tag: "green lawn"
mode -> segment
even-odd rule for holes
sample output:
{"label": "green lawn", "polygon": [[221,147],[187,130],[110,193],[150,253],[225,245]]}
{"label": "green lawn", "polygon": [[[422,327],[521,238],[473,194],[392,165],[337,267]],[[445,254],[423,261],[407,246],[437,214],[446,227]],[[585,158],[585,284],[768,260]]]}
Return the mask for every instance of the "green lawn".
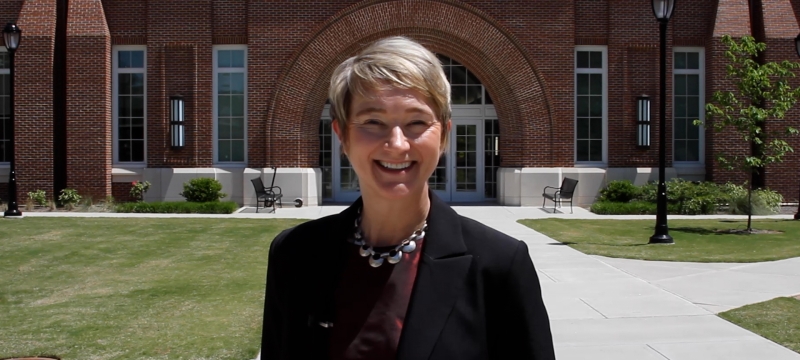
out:
{"label": "green lawn", "polygon": [[704,262],[758,262],[800,257],[800,221],[788,220],[754,220],[752,228],[783,231],[779,234],[725,234],[715,230],[740,229],[746,228],[746,220],[669,220],[670,235],[675,239],[675,245],[648,245],[648,241],[654,230],[655,220],[582,220],[560,219],[538,219],[536,220],[520,220],[520,223],[587,254],[621,258],[669,261]]}
{"label": "green lawn", "polygon": [[773,341],[796,352],[800,353],[800,300],[789,297],[783,297],[760,303],[749,305],[718,314],[720,317]]}
{"label": "green lawn", "polygon": [[40,218],[30,217],[19,220],[0,219],[0,357],[52,354],[67,359],[246,359],[255,357],[259,347],[268,244],[279,231],[303,221],[295,220],[194,219],[116,219]]}

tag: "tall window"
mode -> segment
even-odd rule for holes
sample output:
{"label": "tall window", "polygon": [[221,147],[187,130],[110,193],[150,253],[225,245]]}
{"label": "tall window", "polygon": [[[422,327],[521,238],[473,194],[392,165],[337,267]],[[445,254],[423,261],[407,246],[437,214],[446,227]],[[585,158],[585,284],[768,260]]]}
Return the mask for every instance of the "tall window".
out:
{"label": "tall window", "polygon": [[113,86],[112,107],[114,146],[114,163],[135,164],[144,164],[146,159],[146,51],[144,46],[120,46],[113,49]]}
{"label": "tall window", "polygon": [[247,64],[246,47],[242,45],[223,45],[214,47],[213,59],[214,63],[214,87],[215,153],[215,162],[220,163],[246,163],[246,157],[246,74]]}
{"label": "tall window", "polygon": [[704,101],[703,92],[704,75],[703,71],[704,55],[702,48],[682,48],[676,47],[674,51],[673,72],[674,80],[673,109],[674,162],[679,163],[702,163],[704,158],[703,127],[694,124],[694,120],[704,120]]}
{"label": "tall window", "polygon": [[607,114],[606,106],[607,102],[607,61],[606,48],[602,46],[578,46],[575,52],[575,112],[576,116],[575,129],[575,158],[576,162],[593,163],[604,163],[606,159],[606,146],[605,142],[607,130],[606,122]]}
{"label": "tall window", "polygon": [[333,143],[332,119],[329,117],[323,117],[320,122],[319,127],[319,138],[320,144],[319,163],[322,173],[322,199],[329,199],[333,197]]}
{"label": "tall window", "polygon": [[9,150],[11,137],[11,126],[10,91],[10,59],[7,52],[0,50],[0,163],[10,163],[10,154]]}

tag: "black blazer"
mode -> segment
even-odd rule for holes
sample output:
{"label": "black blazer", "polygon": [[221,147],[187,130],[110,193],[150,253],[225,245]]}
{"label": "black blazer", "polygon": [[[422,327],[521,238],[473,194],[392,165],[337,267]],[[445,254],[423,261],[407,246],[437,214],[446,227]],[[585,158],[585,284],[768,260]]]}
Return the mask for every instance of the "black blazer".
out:
{"label": "black blazer", "polygon": [[[397,360],[438,359],[525,359],[548,360],[555,359],[549,321],[542,298],[538,278],[525,244],[475,221],[461,216],[431,192],[431,206],[423,252],[398,347]],[[320,324],[337,321],[332,316],[333,295],[343,263],[343,251],[357,249],[341,245],[351,233],[362,201],[358,200],[350,207],[339,214],[307,222],[282,232],[270,246],[265,303],[261,359],[326,359],[329,329]]]}

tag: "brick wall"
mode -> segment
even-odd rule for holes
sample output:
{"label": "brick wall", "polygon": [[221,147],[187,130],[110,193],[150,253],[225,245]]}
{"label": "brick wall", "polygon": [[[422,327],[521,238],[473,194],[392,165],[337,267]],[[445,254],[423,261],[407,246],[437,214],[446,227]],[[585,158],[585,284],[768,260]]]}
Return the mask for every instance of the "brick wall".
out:
{"label": "brick wall", "polygon": [[[731,80],[727,78],[725,68],[728,62],[723,53],[728,49],[720,41],[721,37],[726,34],[738,38],[747,35],[751,35],[750,12],[747,0],[720,0],[710,38],[706,47],[706,87],[707,101],[711,101],[711,95],[718,90],[731,90],[735,88]],[[720,183],[731,182],[741,184],[750,180],[750,176],[739,171],[732,171],[722,168],[716,160],[717,155],[721,154],[734,155],[743,155],[749,153],[749,146],[741,141],[736,133],[730,129],[719,132],[710,130],[714,123],[714,119],[707,119],[707,125],[706,157],[707,179]]]}
{"label": "brick wall", "polygon": [[[17,21],[20,10],[22,6],[23,0],[5,0],[0,2],[0,25],[5,26],[5,24],[9,22],[13,22]],[[4,40],[0,39],[0,44],[4,44]]]}
{"label": "brick wall", "polygon": [[129,182],[114,182],[111,186],[111,195],[116,203],[136,201],[136,199],[130,196],[130,190],[132,186]]}
{"label": "brick wall", "polygon": [[[198,0],[181,1],[71,0],[70,4],[68,65],[69,185],[89,192],[127,194],[128,184],[110,184],[110,46],[130,44],[147,45],[147,153],[149,167],[207,167],[213,165],[212,50],[214,44],[248,44],[248,166],[314,167],[318,165],[318,121],[327,93],[327,82],[333,67],[368,42],[390,35],[407,35],[467,66],[483,82],[495,102],[501,124],[501,166],[572,166],[574,162],[574,45],[608,45],[608,158],[610,167],[658,166],[658,90],[659,30],[649,2],[598,0],[541,0],[532,7],[530,1],[458,0],[421,1],[343,0],[334,1]],[[18,76],[18,94],[24,94],[17,110],[23,149],[19,164],[20,192],[52,188],[52,108],[51,75],[52,53],[55,1],[4,1],[0,3],[0,15],[12,19],[21,9],[25,35],[20,54],[25,62]],[[733,86],[725,79],[723,49],[718,40],[724,34],[740,36],[752,33],[748,0],[700,0],[679,2],[668,29],[667,119],[671,119],[672,46],[704,46],[706,50],[706,99],[713,91]],[[800,0],[762,0],[771,59],[796,59],[785,37],[796,35]],[[747,152],[732,133],[706,133],[706,165],[710,180],[742,182],[747,177],[720,169],[713,158],[718,152]],[[168,97],[183,94],[186,104],[186,147],[179,150],[169,148]],[[792,154],[782,166],[768,169],[767,183],[791,198],[796,197],[796,175],[800,160]],[[651,96],[651,148],[636,148],[635,98],[643,93]],[[785,120],[788,124],[800,115],[795,111]],[[667,142],[668,157],[672,159],[672,141]]]}
{"label": "brick wall", "polygon": [[67,95],[66,99],[67,115],[67,187],[75,189],[84,196],[102,199],[111,192],[111,148],[112,144],[111,125],[111,52],[110,37],[100,0],[69,0],[68,18],[79,20],[67,22]]}
{"label": "brick wall", "polygon": [[[764,61],[781,61],[786,60],[799,61],[795,47],[794,40],[800,30],[791,2],[787,0],[761,0],[764,19],[764,31],[766,38],[767,50],[764,57]],[[796,151],[786,155],[783,162],[770,166],[766,169],[765,186],[781,193],[787,201],[797,201],[800,191],[800,136],[788,137],[783,136]],[[769,121],[766,127],[767,131],[781,133],[788,125],[800,130],[800,107],[796,107],[787,113],[784,119]],[[800,79],[795,79],[792,85],[800,87]]]}
{"label": "brick wall", "polygon": [[40,189],[53,194],[53,148],[52,144],[53,130],[53,111],[52,104],[53,96],[52,65],[55,30],[56,10],[56,1],[36,0],[26,0],[21,9],[17,24],[23,31],[23,38],[16,54],[15,99],[15,152],[17,176],[17,199],[25,199],[28,192]]}

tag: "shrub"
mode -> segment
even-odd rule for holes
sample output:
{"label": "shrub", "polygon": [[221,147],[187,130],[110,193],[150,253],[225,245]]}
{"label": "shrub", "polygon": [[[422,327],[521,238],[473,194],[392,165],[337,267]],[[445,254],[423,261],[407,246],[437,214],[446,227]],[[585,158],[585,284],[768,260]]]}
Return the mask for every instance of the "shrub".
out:
{"label": "shrub", "polygon": [[[618,202],[598,201],[593,204],[590,210],[594,213],[602,215],[653,215],[657,214],[657,204],[655,203],[643,201],[633,201],[626,203]],[[668,214],[678,214],[680,210],[677,204],[668,204]]]}
{"label": "shrub", "polygon": [[634,201],[625,203],[621,202],[601,201],[597,201],[592,205],[590,210],[594,213],[604,215],[627,215],[650,214],[656,214],[656,204],[654,203],[642,201]]}
{"label": "shrub", "polygon": [[222,187],[221,183],[215,179],[207,178],[195,178],[188,182],[183,184],[184,191],[180,195],[190,202],[208,202],[219,201],[219,199],[225,197],[227,194],[221,193]]}
{"label": "shrub", "polygon": [[627,180],[618,180],[609,182],[605,189],[600,191],[600,201],[623,202],[628,202],[635,199],[639,196],[640,189]]}
{"label": "shrub", "polygon": [[29,199],[34,201],[37,205],[44,206],[47,204],[46,192],[43,190],[37,190],[33,192],[29,192],[28,195]]}
{"label": "shrub", "polygon": [[774,191],[767,189],[757,189],[752,191],[752,201],[749,201],[747,191],[737,192],[730,197],[729,206],[729,212],[733,214],[750,215],[769,215],[778,213],[780,210],[780,205],[783,200],[783,196]]}
{"label": "shrub", "polygon": [[734,184],[729,182],[724,185],[720,185],[720,203],[726,203],[731,204],[732,200],[747,196],[747,189],[740,185]]}
{"label": "shrub", "polygon": [[649,182],[639,188],[639,197],[636,199],[640,200],[655,203],[657,202],[658,188],[658,184],[655,182]]}
{"label": "shrub", "polygon": [[63,189],[58,199],[69,211],[74,207],[74,205],[80,202],[82,198],[78,193],[77,190],[71,189]]}
{"label": "shrub", "polygon": [[152,184],[147,181],[135,181],[131,183],[132,186],[129,193],[131,197],[132,197],[138,201],[142,201],[144,195],[149,189]]}
{"label": "shrub", "polygon": [[677,204],[679,214],[691,215],[704,214],[712,214],[716,212],[720,195],[719,187],[714,182],[693,182],[681,179],[674,179],[667,183],[667,191],[668,201],[673,204]]}
{"label": "shrub", "polygon": [[232,213],[238,209],[238,204],[231,201],[222,202],[218,201],[206,202],[194,202],[174,201],[172,202],[139,202],[123,203],[116,206],[116,212],[123,213],[190,213],[213,214],[228,214]]}

